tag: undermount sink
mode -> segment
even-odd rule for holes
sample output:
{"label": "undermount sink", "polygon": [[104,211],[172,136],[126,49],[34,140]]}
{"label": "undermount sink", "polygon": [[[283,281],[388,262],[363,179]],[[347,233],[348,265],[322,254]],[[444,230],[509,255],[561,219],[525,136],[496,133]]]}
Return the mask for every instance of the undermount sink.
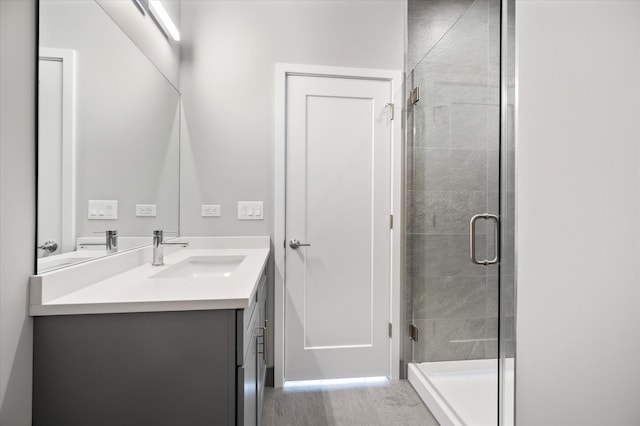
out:
{"label": "undermount sink", "polygon": [[175,278],[195,278],[218,277],[229,277],[244,260],[246,256],[196,256],[190,257],[175,265],[169,267],[161,272],[150,277],[152,279]]}

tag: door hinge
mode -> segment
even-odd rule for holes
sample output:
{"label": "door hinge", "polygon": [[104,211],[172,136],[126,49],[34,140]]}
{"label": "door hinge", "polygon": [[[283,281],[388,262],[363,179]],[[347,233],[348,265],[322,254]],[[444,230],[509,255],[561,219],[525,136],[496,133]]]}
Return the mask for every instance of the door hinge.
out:
{"label": "door hinge", "polygon": [[393,215],[390,215],[390,229],[393,229],[394,224],[394,220]]}
{"label": "door hinge", "polygon": [[392,338],[392,323],[389,323],[388,326],[388,332],[389,338]]}
{"label": "door hinge", "polygon": [[386,107],[388,107],[390,111],[390,120],[394,120],[394,113],[395,109],[394,107],[394,103],[388,103],[387,102]]}
{"label": "door hinge", "polygon": [[410,339],[416,342],[419,340],[419,331],[418,327],[413,324],[410,324],[409,327],[409,335]]}
{"label": "door hinge", "polygon": [[286,251],[286,240],[287,239],[283,240],[283,247]]}
{"label": "door hinge", "polygon": [[411,90],[410,97],[409,99],[411,104],[416,104],[420,99],[420,92],[419,87],[415,87],[415,88]]}

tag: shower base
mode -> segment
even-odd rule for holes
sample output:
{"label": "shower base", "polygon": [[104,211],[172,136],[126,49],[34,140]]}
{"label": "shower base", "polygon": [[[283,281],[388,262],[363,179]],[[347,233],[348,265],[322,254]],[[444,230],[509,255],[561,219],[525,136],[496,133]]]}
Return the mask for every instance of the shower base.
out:
{"label": "shower base", "polygon": [[[408,378],[410,382],[435,417],[442,426],[456,425],[493,426],[497,425],[497,359],[482,359],[478,360],[448,361],[416,363],[410,363],[408,367]],[[505,391],[505,401],[513,401],[513,358],[506,360]],[[513,404],[507,403],[505,407],[505,425],[513,425]]]}

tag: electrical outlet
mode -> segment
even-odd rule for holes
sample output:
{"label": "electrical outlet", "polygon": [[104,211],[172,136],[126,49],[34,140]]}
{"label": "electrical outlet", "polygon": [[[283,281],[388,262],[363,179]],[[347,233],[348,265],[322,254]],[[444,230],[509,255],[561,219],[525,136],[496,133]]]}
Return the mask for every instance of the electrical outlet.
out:
{"label": "electrical outlet", "polygon": [[153,217],[157,216],[156,211],[156,205],[154,204],[136,204],[136,216],[139,217]]}
{"label": "electrical outlet", "polygon": [[204,217],[219,217],[221,214],[221,210],[220,205],[202,205],[201,208],[201,215]]}

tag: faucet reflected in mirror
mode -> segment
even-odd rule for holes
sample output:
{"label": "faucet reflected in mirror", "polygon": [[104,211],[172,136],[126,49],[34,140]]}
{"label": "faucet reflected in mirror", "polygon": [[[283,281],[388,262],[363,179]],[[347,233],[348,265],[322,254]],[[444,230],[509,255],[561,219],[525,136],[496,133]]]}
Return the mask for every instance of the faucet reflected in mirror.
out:
{"label": "faucet reflected in mirror", "polygon": [[118,252],[118,230],[108,230],[103,232],[101,231],[95,232],[93,233],[98,234],[105,233],[105,243],[83,243],[82,246],[105,246],[106,252],[110,254]]}

